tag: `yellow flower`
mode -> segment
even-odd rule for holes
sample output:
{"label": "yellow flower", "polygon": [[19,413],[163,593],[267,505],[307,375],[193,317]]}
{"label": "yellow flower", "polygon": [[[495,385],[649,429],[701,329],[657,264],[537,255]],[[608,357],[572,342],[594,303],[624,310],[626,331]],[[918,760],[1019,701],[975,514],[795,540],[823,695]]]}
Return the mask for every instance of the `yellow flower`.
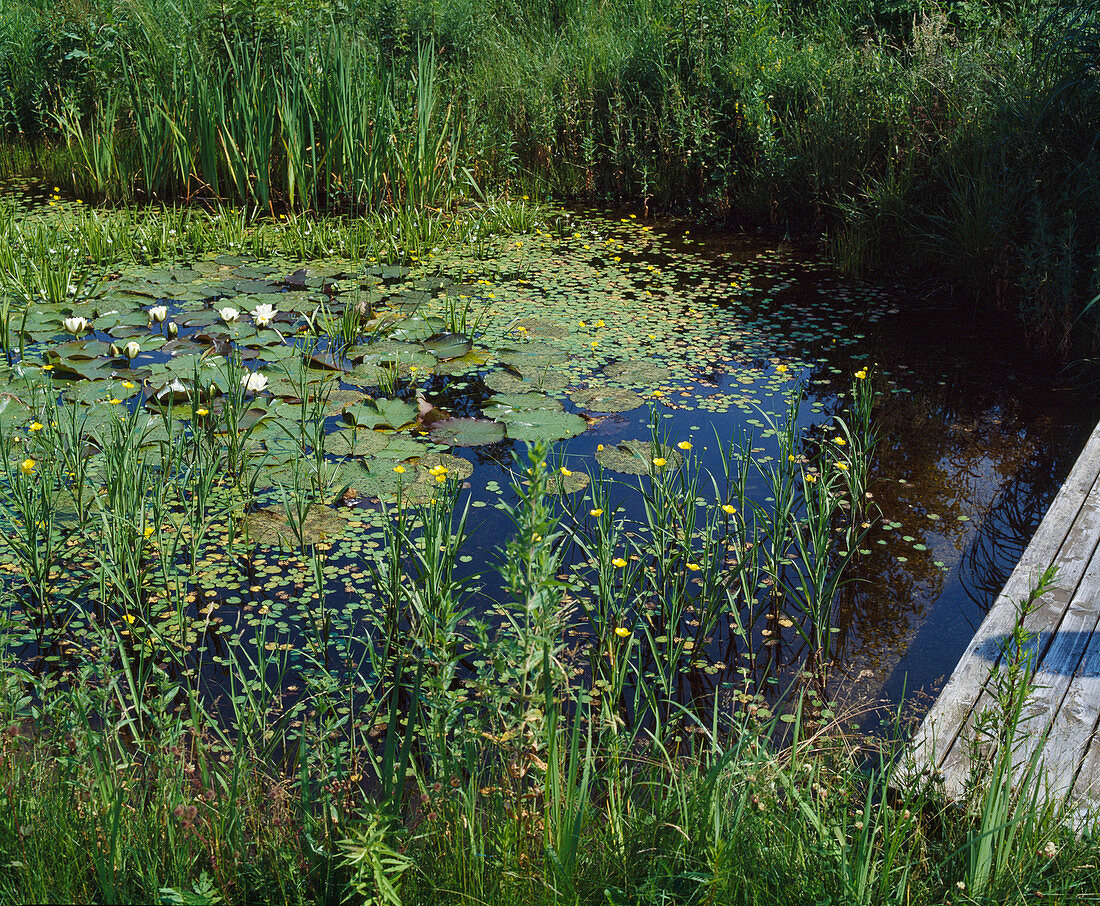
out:
{"label": "yellow flower", "polygon": [[200,407],[195,410],[196,416],[200,417],[204,417],[209,415],[209,410],[204,407]]}
{"label": "yellow flower", "polygon": [[402,474],[406,472],[405,466],[398,465],[393,468],[393,472],[394,471],[399,474]]}
{"label": "yellow flower", "polygon": [[843,471],[847,471],[849,469],[849,465],[844,462],[837,462],[835,464],[837,468]]}
{"label": "yellow flower", "polygon": [[631,635],[631,631],[624,627],[617,627],[615,630],[616,635],[623,639],[627,638]]}
{"label": "yellow flower", "polygon": [[602,443],[597,445],[597,451],[603,451],[604,447]]}
{"label": "yellow flower", "polygon": [[586,323],[583,319],[578,322],[579,327],[583,328],[586,327]]}
{"label": "yellow flower", "polygon": [[134,384],[134,383],[130,381],[126,381],[122,384],[125,389],[133,389],[135,385]]}
{"label": "yellow flower", "polygon": [[560,468],[561,475],[568,477],[572,475],[572,472],[564,466]]}
{"label": "yellow flower", "polygon": [[595,326],[598,328],[601,328],[605,326],[605,322],[601,319],[597,321]]}
{"label": "yellow flower", "polygon": [[52,364],[46,364],[48,365],[43,365],[41,369],[43,371],[52,371],[54,367]]}
{"label": "yellow flower", "polygon": [[30,429],[33,432],[41,431],[44,427],[42,423],[36,421],[31,424]]}
{"label": "yellow flower", "polygon": [[818,477],[814,474],[811,473],[806,475],[806,480],[811,483],[816,483]]}
{"label": "yellow flower", "polygon": [[651,394],[655,397],[662,397],[664,394],[664,392],[660,390],[656,390]]}
{"label": "yellow flower", "polygon": [[678,443],[677,446],[680,449],[686,451],[692,449],[692,444],[688,441],[685,440]]}
{"label": "yellow flower", "polygon": [[627,566],[627,561],[621,557],[617,557],[612,560],[612,565],[617,568],[621,568]]}
{"label": "yellow flower", "polygon": [[796,458],[793,454],[789,454],[788,456],[788,460],[789,462],[793,462],[797,459]]}
{"label": "yellow flower", "polygon": [[594,341],[590,343],[590,347],[594,349],[598,347],[599,344],[598,341]]}
{"label": "yellow flower", "polygon": [[113,398],[107,401],[112,405],[117,405],[121,403],[121,399],[117,398]]}
{"label": "yellow flower", "polygon": [[123,620],[127,623],[131,625],[135,624],[136,618],[131,614],[128,613],[123,615]]}
{"label": "yellow flower", "polygon": [[25,475],[31,475],[35,471],[36,463],[34,459],[26,458],[20,465],[21,472]]}
{"label": "yellow flower", "polygon": [[693,572],[695,571],[699,571],[701,567],[696,563],[686,563],[687,569]]}
{"label": "yellow flower", "polygon": [[590,510],[590,516],[597,517],[601,516],[603,512],[603,508],[595,508]]}
{"label": "yellow flower", "polygon": [[154,527],[150,526],[146,526],[143,531],[143,536],[146,538],[150,537],[154,532]]}
{"label": "yellow flower", "polygon": [[735,511],[735,507],[729,504],[725,504],[720,508],[728,515],[732,515]]}
{"label": "yellow flower", "polygon": [[662,467],[666,465],[666,459],[662,457],[655,457],[652,461],[654,465],[658,467]]}
{"label": "yellow flower", "polygon": [[860,380],[866,379],[867,373],[866,369],[861,369],[855,373],[855,377]]}
{"label": "yellow flower", "polygon": [[781,364],[776,366],[775,370],[781,374],[786,373],[789,369],[789,365]]}
{"label": "yellow flower", "polygon": [[842,446],[846,444],[846,440],[842,437],[837,437],[833,439],[835,443]]}

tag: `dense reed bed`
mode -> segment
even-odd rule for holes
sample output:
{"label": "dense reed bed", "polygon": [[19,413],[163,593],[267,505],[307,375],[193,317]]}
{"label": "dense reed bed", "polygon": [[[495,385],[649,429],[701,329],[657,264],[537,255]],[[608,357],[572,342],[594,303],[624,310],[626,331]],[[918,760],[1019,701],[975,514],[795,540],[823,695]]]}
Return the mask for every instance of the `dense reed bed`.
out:
{"label": "dense reed bed", "polygon": [[974,298],[994,300],[1024,319],[1037,343],[1066,356],[1090,351],[1096,337],[1089,303],[1099,292],[1095,143],[1095,4],[778,4],[634,0],[597,4],[450,3],[258,4],[88,2],[59,7],[21,0],[0,12],[0,118],[10,139],[29,144],[6,151],[8,172],[36,171],[80,197],[159,199],[218,197],[238,203],[329,211],[386,205],[446,207],[480,191],[512,186],[568,198],[616,199],[639,208],[693,206],[824,243],[841,266],[855,273],[912,265]]}

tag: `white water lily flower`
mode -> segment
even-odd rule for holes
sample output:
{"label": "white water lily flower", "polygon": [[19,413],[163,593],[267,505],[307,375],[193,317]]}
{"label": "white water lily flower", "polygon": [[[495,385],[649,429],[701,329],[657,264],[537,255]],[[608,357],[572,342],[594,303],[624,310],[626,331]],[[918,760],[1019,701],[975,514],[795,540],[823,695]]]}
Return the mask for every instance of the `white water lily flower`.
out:
{"label": "white water lily flower", "polygon": [[264,303],[257,306],[252,313],[256,326],[262,328],[269,326],[277,313],[277,309],[270,304]]}
{"label": "white water lily flower", "polygon": [[67,331],[75,335],[79,335],[91,328],[91,322],[86,318],[79,316],[73,316],[63,320],[63,325]]}
{"label": "white water lily flower", "polygon": [[263,390],[268,384],[268,378],[263,374],[256,372],[251,372],[241,377],[241,383],[246,392],[258,392]]}
{"label": "white water lily flower", "polygon": [[230,323],[238,319],[240,312],[238,309],[226,306],[219,310],[219,315],[224,322]]}
{"label": "white water lily flower", "polygon": [[167,306],[162,305],[158,306],[154,306],[147,310],[150,318],[150,322],[161,323],[166,320],[168,312]]}
{"label": "white water lily flower", "polygon": [[141,348],[138,342],[134,341],[127,342],[123,348],[123,352],[127,358],[132,360],[134,358],[140,353]]}

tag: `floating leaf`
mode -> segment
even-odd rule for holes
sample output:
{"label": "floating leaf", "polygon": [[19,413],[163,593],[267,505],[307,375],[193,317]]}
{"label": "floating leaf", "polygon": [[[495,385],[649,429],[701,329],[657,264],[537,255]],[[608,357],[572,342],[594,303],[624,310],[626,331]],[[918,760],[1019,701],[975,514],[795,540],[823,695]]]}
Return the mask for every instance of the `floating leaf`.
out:
{"label": "floating leaf", "polygon": [[505,424],[509,438],[531,442],[544,441],[554,441],[577,436],[586,430],[587,424],[584,419],[573,413],[550,409],[505,409],[494,416],[496,420]]}
{"label": "floating leaf", "polygon": [[643,399],[631,390],[612,387],[598,387],[575,391],[570,394],[570,398],[577,406],[591,411],[609,413],[630,411],[644,404]]}
{"label": "floating leaf", "polygon": [[500,422],[486,419],[462,417],[444,419],[433,424],[430,431],[430,437],[435,441],[453,446],[481,446],[497,443],[505,438],[505,427]]}
{"label": "floating leaf", "polygon": [[595,454],[597,460],[604,468],[625,474],[642,475],[648,474],[654,467],[653,460],[658,457],[666,460],[665,468],[674,468],[680,464],[682,457],[675,449],[646,440],[626,440],[615,446],[606,446]]}
{"label": "floating leaf", "polygon": [[358,427],[369,428],[386,427],[398,429],[414,421],[417,413],[416,405],[402,400],[368,399],[356,405],[344,407],[343,414],[346,421]]}
{"label": "floating leaf", "polygon": [[441,361],[446,361],[464,356],[472,349],[472,341],[463,334],[455,333],[437,333],[420,342],[422,346],[433,353]]}

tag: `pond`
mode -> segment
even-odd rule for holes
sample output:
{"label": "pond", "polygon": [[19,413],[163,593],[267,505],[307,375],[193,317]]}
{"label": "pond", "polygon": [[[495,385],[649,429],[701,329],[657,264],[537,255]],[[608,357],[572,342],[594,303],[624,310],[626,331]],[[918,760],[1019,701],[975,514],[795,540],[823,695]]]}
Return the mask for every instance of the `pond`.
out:
{"label": "pond", "polygon": [[[635,531],[642,517],[635,480],[646,486],[656,461],[673,470],[688,460],[708,475],[722,476],[722,450],[741,437],[765,464],[777,455],[776,429],[794,400],[797,428],[817,443],[837,442],[832,418],[845,410],[856,374],[874,381],[879,438],[869,486],[872,506],[834,617],[833,688],[872,700],[932,691],[951,668],[1018,557],[1098,416],[1100,407],[1050,365],[1033,360],[1007,322],[908,287],[845,281],[820,260],[772,240],[606,211],[576,211],[506,240],[393,258],[296,260],[239,249],[105,272],[29,309],[22,363],[6,371],[2,430],[35,468],[48,458],[42,412],[78,411],[84,431],[138,431],[145,448],[204,433],[224,440],[221,465],[249,487],[253,500],[226,481],[208,489],[214,517],[186,526],[179,506],[145,511],[136,527],[186,576],[182,610],[152,596],[138,617],[126,610],[122,632],[139,640],[172,636],[192,668],[217,675],[230,647],[262,630],[268,650],[285,652],[292,672],[313,662],[308,640],[323,609],[324,634],[353,662],[364,619],[376,609],[372,567],[396,501],[429,502],[445,480],[461,482],[460,501],[468,500],[468,542],[456,560],[457,575],[479,585],[467,603],[487,614],[502,592],[490,569],[509,535],[519,452],[527,442],[552,441],[557,489],[567,523],[585,526],[592,505],[590,475],[610,479],[610,507]],[[25,650],[64,667],[83,628],[105,614],[77,605],[66,619],[67,645],[44,645],[33,626],[24,631]],[[102,564],[95,552],[74,543],[60,587],[70,596],[90,593],[82,582]],[[768,630],[791,665],[805,653],[790,620]],[[716,642],[694,663],[717,684],[733,670]],[[323,498],[293,519],[291,498],[310,487]],[[24,216],[55,217],[60,198],[43,197]],[[172,533],[195,549],[190,563],[168,553]],[[721,502],[705,479],[697,503],[703,511]],[[0,572],[20,574],[19,557],[5,547]],[[80,500],[56,516],[61,526],[79,519]],[[754,478],[748,492],[766,508],[768,489]],[[651,446],[653,424],[667,445]]]}

